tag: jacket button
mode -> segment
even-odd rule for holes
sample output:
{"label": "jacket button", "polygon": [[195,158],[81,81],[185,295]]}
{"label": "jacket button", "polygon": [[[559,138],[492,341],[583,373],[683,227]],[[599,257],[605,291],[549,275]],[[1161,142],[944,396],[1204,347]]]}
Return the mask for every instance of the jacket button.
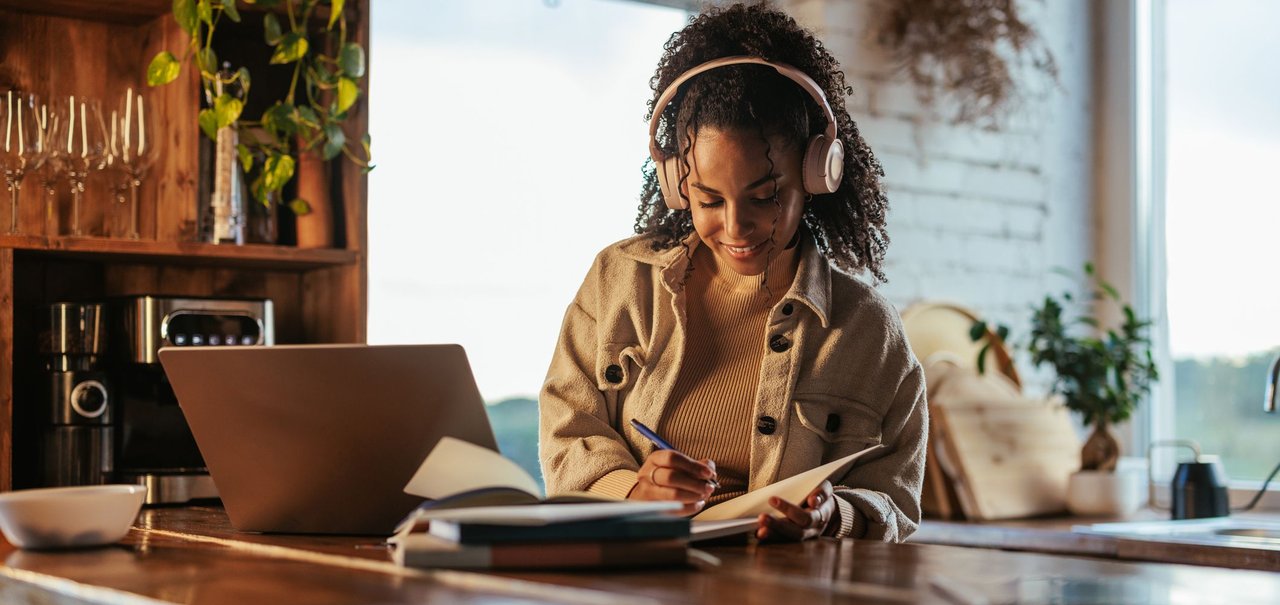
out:
{"label": "jacket button", "polygon": [[794,312],[794,308],[792,303],[786,303],[781,310],[784,316],[789,316]]}
{"label": "jacket button", "polygon": [[768,345],[773,352],[780,353],[787,351],[791,346],[791,341],[781,334],[771,336]]}
{"label": "jacket button", "polygon": [[607,381],[613,384],[617,384],[621,383],[623,379],[622,368],[616,364],[608,366],[605,372],[605,377]]}
{"label": "jacket button", "polygon": [[826,430],[833,433],[839,430],[840,423],[841,419],[839,415],[833,413],[828,416],[826,423]]}
{"label": "jacket button", "polygon": [[776,429],[776,420],[769,416],[762,416],[758,418],[756,427],[759,432],[764,435],[770,435],[774,433]]}

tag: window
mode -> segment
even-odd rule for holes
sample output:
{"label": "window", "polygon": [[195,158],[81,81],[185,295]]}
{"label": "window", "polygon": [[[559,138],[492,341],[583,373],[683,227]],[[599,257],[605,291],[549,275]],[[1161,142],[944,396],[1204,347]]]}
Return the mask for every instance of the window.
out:
{"label": "window", "polygon": [[688,13],[673,8],[607,0],[488,0],[484,2],[380,0],[372,11],[370,126],[376,167],[369,179],[369,342],[374,343],[459,343],[465,347],[504,454],[538,477],[536,403],[564,313],[599,249],[631,234],[640,190],[640,166],[647,154],[647,124],[643,118],[651,92],[648,85],[667,37],[684,25]]}
{"label": "window", "polygon": [[1197,0],[1165,0],[1163,21],[1164,107],[1164,188],[1166,290],[1169,346],[1173,362],[1163,381],[1172,387],[1172,436],[1198,441],[1206,453],[1219,454],[1231,479],[1261,480],[1280,460],[1280,414],[1265,414],[1262,410],[1266,372],[1280,351],[1280,283],[1267,272],[1268,258],[1280,254],[1275,244],[1280,227],[1280,202],[1273,179],[1280,162],[1280,71],[1270,59],[1280,55],[1280,42],[1270,25],[1280,20],[1280,4],[1266,0],[1236,0],[1208,3]]}

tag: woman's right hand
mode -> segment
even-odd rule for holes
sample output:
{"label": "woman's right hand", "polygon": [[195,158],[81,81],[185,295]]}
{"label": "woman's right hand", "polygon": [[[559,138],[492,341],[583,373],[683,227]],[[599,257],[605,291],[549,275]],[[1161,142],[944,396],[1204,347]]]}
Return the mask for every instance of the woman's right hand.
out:
{"label": "woman's right hand", "polygon": [[644,500],[673,500],[686,503],[680,514],[695,514],[704,507],[707,499],[714,490],[711,482],[716,479],[715,463],[710,460],[699,461],[673,450],[656,450],[648,456],[639,470],[637,483],[630,493],[627,499]]}

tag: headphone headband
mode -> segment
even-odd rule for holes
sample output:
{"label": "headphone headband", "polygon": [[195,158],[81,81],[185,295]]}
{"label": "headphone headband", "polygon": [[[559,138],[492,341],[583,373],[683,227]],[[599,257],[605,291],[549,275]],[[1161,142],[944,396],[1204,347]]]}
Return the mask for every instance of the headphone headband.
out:
{"label": "headphone headband", "polygon": [[681,85],[690,79],[702,73],[730,65],[755,64],[771,67],[781,75],[791,80],[801,87],[821,108],[827,120],[827,126],[824,133],[828,140],[836,140],[836,119],[828,101],[820,86],[807,74],[787,64],[768,61],[759,57],[741,55],[720,58],[705,62],[683,73],[664,90],[655,104],[650,123],[650,155],[657,161],[663,156],[662,151],[658,148],[656,139],[657,131],[662,114],[666,107],[678,92]]}

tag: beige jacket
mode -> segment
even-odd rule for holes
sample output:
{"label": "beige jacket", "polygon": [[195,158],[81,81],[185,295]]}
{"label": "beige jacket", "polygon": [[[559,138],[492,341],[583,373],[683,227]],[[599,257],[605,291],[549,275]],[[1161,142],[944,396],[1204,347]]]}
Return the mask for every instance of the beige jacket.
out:
{"label": "beige jacket", "polygon": [[[834,269],[807,238],[793,285],[770,311],[755,407],[758,428],[750,436],[749,490],[761,487],[878,443],[886,446],[866,456],[835,484],[842,523],[832,534],[902,542],[918,528],[928,420],[923,373],[907,342],[896,310],[868,285]],[[683,356],[686,315],[682,283],[689,258],[682,247],[653,252],[650,236],[637,236],[609,246],[598,255],[568,311],[540,398],[540,458],[549,493],[589,489],[599,479],[618,470],[634,473],[655,447],[628,424],[631,416],[651,427],[660,427]],[[687,243],[698,246],[696,234]]]}

